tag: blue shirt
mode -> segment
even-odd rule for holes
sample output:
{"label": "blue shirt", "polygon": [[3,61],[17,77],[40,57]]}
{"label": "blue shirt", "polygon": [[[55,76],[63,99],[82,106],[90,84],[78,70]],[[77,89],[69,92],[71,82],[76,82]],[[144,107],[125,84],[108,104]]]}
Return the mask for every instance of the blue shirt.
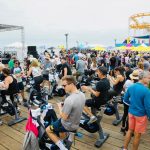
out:
{"label": "blue shirt", "polygon": [[129,113],[135,116],[143,116],[148,115],[146,116],[150,117],[150,90],[141,83],[137,82],[139,83],[136,83],[129,87],[125,95],[124,99],[125,103],[129,104],[130,105],[129,108]]}
{"label": "blue shirt", "polygon": [[74,57],[75,62],[76,62],[80,59],[79,58],[78,54],[75,54]]}

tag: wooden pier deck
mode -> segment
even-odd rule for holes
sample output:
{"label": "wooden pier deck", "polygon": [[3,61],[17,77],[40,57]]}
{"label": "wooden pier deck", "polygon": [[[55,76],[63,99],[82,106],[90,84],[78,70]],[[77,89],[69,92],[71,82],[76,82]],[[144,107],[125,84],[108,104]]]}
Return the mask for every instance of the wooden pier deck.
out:
{"label": "wooden pier deck", "polygon": [[[101,148],[98,148],[94,147],[94,144],[98,136],[95,132],[95,134],[91,134],[80,128],[78,131],[78,132],[82,133],[83,136],[79,138],[80,137],[76,137],[75,140],[75,145],[72,146],[72,149],[85,150],[120,150],[120,149],[123,144],[124,137],[120,132],[120,125],[118,126],[114,126],[113,127],[112,122],[115,118],[115,116],[108,116],[104,115],[101,124],[105,132],[109,133],[111,135],[110,136],[106,142],[105,142]],[[8,115],[3,115],[5,116],[1,116],[1,118],[4,123],[1,127],[0,125],[0,150],[22,150],[22,145],[25,134],[25,127],[26,121],[19,123],[10,127],[7,124],[7,122],[12,118]],[[142,135],[142,138],[140,144],[139,150],[150,150],[150,123],[146,134]],[[21,116],[23,116],[27,117],[28,113],[27,110],[28,112],[27,108],[20,106],[19,106],[21,109]],[[55,109],[57,110],[57,106],[56,103],[60,101],[56,98],[48,101],[53,104]],[[131,148],[132,140],[131,143],[129,147],[130,150]],[[121,112],[121,108],[120,106],[120,110]]]}

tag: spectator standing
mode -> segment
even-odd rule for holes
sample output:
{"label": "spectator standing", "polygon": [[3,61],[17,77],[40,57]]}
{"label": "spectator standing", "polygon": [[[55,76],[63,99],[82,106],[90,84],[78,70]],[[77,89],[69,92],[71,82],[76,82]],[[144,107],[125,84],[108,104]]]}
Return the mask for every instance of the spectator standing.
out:
{"label": "spectator standing", "polygon": [[129,75],[134,71],[131,69],[131,65],[130,64],[126,64],[125,67],[125,72],[126,80],[129,80],[130,79]]}
{"label": "spectator standing", "polygon": [[112,53],[112,56],[110,58],[110,70],[114,70],[115,68],[116,63],[116,59],[114,53]]}
{"label": "spectator standing", "polygon": [[147,120],[147,116],[148,117],[150,118],[150,91],[147,87],[150,81],[150,72],[146,71],[144,71],[139,74],[139,82],[138,82],[133,85],[129,87],[125,95],[124,101],[129,104],[129,129],[126,135],[124,143],[124,148],[123,146],[122,150],[127,150],[128,145],[131,139],[133,132],[134,134],[133,145],[132,150],[137,150],[140,142],[141,134],[146,132],[148,118]]}
{"label": "spectator standing", "polygon": [[8,63],[8,68],[11,69],[14,67],[14,60],[16,60],[16,57],[14,56],[13,55]]}
{"label": "spectator standing", "polygon": [[27,100],[25,99],[24,92],[24,87],[22,79],[23,71],[20,65],[20,62],[17,60],[14,61],[14,66],[11,70],[11,75],[12,73],[15,77],[17,81],[18,88],[19,94],[20,94],[22,95],[18,98],[20,99],[23,99],[23,105],[26,107],[28,107]]}

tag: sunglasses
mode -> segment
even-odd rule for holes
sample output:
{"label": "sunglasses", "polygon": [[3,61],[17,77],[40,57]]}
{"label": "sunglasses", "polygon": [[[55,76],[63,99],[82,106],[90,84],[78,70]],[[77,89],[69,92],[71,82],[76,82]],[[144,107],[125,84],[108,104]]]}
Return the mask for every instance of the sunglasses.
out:
{"label": "sunglasses", "polygon": [[64,88],[69,84],[65,84],[67,85],[62,85]]}
{"label": "sunglasses", "polygon": [[69,84],[63,85],[62,85],[65,89],[66,86],[71,84],[70,82]]}

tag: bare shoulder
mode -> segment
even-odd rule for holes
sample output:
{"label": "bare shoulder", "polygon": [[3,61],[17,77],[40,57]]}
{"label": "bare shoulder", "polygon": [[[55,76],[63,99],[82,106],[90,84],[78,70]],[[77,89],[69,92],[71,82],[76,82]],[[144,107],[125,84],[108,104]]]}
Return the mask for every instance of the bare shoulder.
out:
{"label": "bare shoulder", "polygon": [[7,82],[11,83],[13,80],[14,79],[10,76],[8,76],[5,78],[5,82]]}
{"label": "bare shoulder", "polygon": [[124,76],[120,75],[118,75],[117,78],[121,81],[122,81],[126,78]]}

